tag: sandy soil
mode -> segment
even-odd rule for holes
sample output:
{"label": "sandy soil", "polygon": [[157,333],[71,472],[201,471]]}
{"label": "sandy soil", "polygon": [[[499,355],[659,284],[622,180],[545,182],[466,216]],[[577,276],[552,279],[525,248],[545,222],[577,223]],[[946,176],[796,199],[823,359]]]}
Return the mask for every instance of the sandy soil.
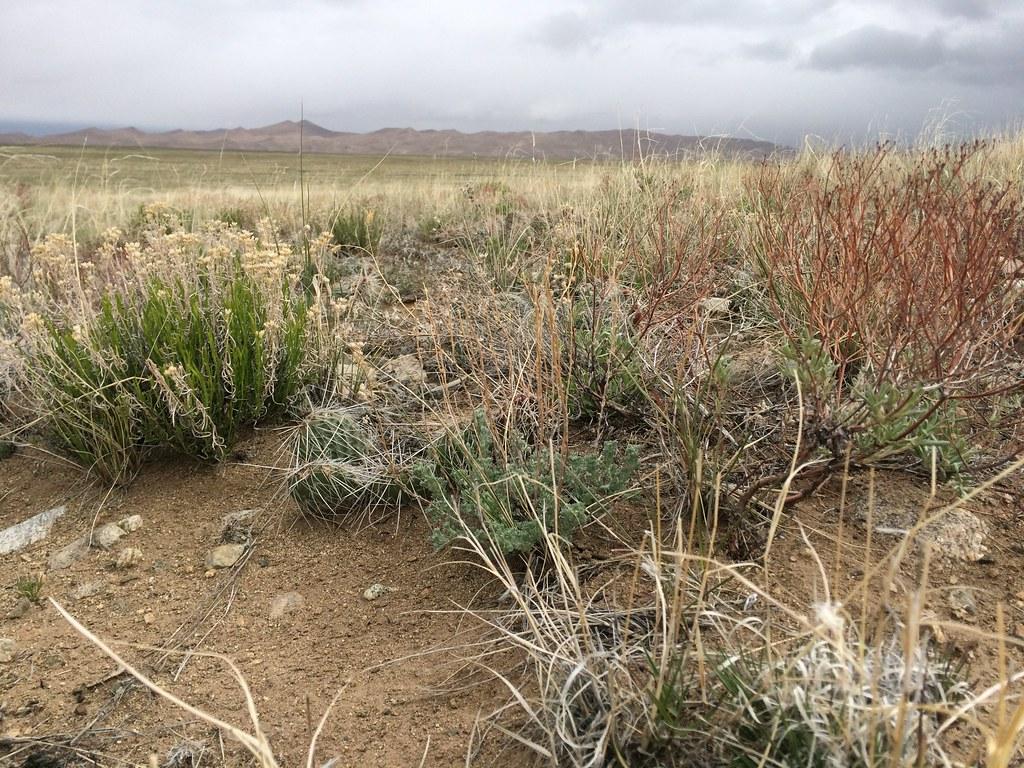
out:
{"label": "sandy soil", "polygon": [[[119,647],[128,659],[187,701],[250,731],[243,695],[220,660],[180,653],[189,649],[223,653],[235,661],[250,685],[263,726],[283,766],[303,765],[310,734],[334,694],[342,691],[321,737],[315,765],[337,758],[336,766],[462,766],[471,752],[477,765],[519,765],[526,760],[489,740],[483,752],[472,747],[477,719],[505,699],[496,685],[469,678],[449,649],[472,641],[477,630],[454,607],[496,605],[498,591],[477,569],[431,550],[426,523],[416,511],[374,523],[304,521],[266,467],[280,463],[280,437],[268,431],[248,438],[232,460],[216,468],[178,461],[152,464],[126,491],[106,492],[87,483],[79,471],[37,451],[24,450],[0,464],[0,528],[61,503],[69,507],[46,540],[0,560],[0,616],[18,608],[18,577],[46,571],[43,598],[52,597],[103,638],[135,645]],[[171,750],[193,743],[205,766],[250,764],[246,753],[210,726],[152,696],[71,628],[45,600],[23,614],[0,621],[0,636],[16,640],[15,658],[0,667],[0,763],[18,765],[166,764]],[[999,644],[978,639],[976,630],[996,631],[996,605],[1004,605],[1006,631],[1023,642],[1003,647],[1010,673],[1024,668],[1024,517],[1019,487],[1005,484],[968,507],[988,528],[985,557],[975,563],[939,556],[931,558],[924,614],[953,653],[970,663],[971,677],[983,683],[999,675]],[[898,605],[920,582],[924,558],[915,548],[906,555],[891,586],[877,579],[866,595],[859,589],[865,573],[899,542],[892,535],[874,534],[869,552],[863,513],[867,476],[852,477],[840,531],[838,482],[830,484],[787,516],[775,544],[769,576],[773,592],[791,605],[807,607],[826,596],[826,583],[800,532],[802,528],[823,563],[830,596],[856,606]],[[66,569],[46,572],[48,557],[91,528],[138,513],[144,524],[107,551],[95,549]],[[253,543],[239,568],[210,571],[207,554],[221,542],[224,516],[242,510],[257,510]],[[927,501],[927,483],[891,472],[878,476],[878,509],[901,515]],[[275,597],[298,592],[303,604],[277,618],[270,618]],[[950,593],[959,587],[973,596],[973,610],[957,615],[951,607]],[[142,560],[132,568],[113,567],[126,548],[138,548]],[[377,582],[389,589],[379,599],[367,601],[362,592]],[[43,753],[57,757],[54,763],[38,762]]]}
{"label": "sandy soil", "polygon": [[[67,569],[48,572],[43,591],[104,639],[178,650],[196,648],[230,655],[249,682],[266,733],[283,765],[303,765],[310,732],[336,692],[342,692],[320,740],[316,765],[337,756],[339,766],[463,765],[476,718],[495,703],[495,690],[448,678],[457,669],[453,656],[442,650],[470,639],[454,606],[493,599],[483,575],[432,551],[420,513],[407,513],[375,525],[333,524],[304,521],[263,467],[276,459],[276,438],[259,434],[241,446],[245,459],[210,468],[177,461],[149,467],[127,491],[106,495],[85,483],[78,471],[36,452],[22,451],[0,465],[0,526],[5,527],[53,505],[69,506],[46,540],[0,561],[0,616],[17,606],[17,578],[46,570],[48,556],[97,524],[140,514],[144,525],[106,552],[94,549]],[[248,764],[239,746],[221,740],[214,729],[152,696],[124,675],[108,678],[118,667],[74,632],[45,600],[22,616],[2,621],[0,635],[17,641],[16,659],[0,668],[0,733],[12,740],[0,746],[0,760],[19,765],[42,744],[72,742],[80,757],[109,764],[147,764],[152,753],[162,765],[172,747],[191,741],[206,746],[203,765]],[[190,703],[250,731],[242,694],[219,660],[121,648],[128,658]],[[204,560],[219,542],[224,515],[246,509],[258,509],[257,536],[241,568],[209,571]],[[269,618],[275,596],[298,591],[304,604],[280,618]],[[140,549],[142,561],[128,570],[112,567],[119,552],[129,547]],[[374,582],[390,589],[371,603],[362,594]],[[98,594],[75,598],[95,588]]]}

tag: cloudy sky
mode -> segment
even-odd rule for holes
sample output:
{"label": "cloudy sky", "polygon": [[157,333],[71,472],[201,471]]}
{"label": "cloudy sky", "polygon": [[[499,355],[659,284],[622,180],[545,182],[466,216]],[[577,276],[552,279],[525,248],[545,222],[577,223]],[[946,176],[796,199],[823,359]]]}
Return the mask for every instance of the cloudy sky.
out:
{"label": "cloudy sky", "polygon": [[970,132],[1016,125],[1024,115],[1024,0],[591,0],[172,0],[4,0],[0,23],[0,126],[133,125],[144,128],[255,126],[297,117],[302,102],[308,119],[338,130],[368,130],[388,126],[474,130],[638,127],[682,133],[722,133],[797,143],[807,133],[830,139],[894,134],[908,136],[941,122],[950,131]]}

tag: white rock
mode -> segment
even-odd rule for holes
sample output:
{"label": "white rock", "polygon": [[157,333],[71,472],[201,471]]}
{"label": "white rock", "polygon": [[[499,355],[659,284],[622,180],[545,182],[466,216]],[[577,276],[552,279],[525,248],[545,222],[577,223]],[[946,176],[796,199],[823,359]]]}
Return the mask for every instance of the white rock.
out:
{"label": "white rock", "polygon": [[220,568],[231,568],[241,558],[245,551],[245,546],[240,544],[225,544],[217,547],[210,551],[206,561],[207,568],[213,569]]}
{"label": "white rock", "polygon": [[102,581],[91,581],[82,583],[75,587],[71,594],[73,599],[80,600],[95,596],[104,591],[106,586]]}
{"label": "white rock", "polygon": [[704,315],[710,317],[720,317],[727,316],[731,310],[731,303],[730,299],[721,297],[708,297],[699,301],[699,308]]}
{"label": "white rock", "polygon": [[142,561],[143,556],[140,549],[133,547],[126,547],[119,552],[114,563],[116,569],[128,569],[133,567]]}
{"label": "white rock", "polygon": [[982,559],[989,551],[985,543],[989,530],[987,524],[976,515],[964,509],[954,509],[942,514],[938,519],[924,527],[920,536],[921,545],[930,545],[935,554],[949,559],[975,562]]}
{"label": "white rock", "polygon": [[143,519],[141,515],[136,514],[127,517],[118,522],[118,526],[126,533],[131,533],[140,529],[143,525]]}
{"label": "white rock", "polygon": [[295,591],[277,595],[272,602],[270,612],[270,619],[275,620],[280,619],[287,614],[297,610],[304,606],[305,602],[305,597],[301,594]]}
{"label": "white rock", "polygon": [[427,374],[415,354],[407,354],[389,360],[381,366],[381,370],[396,382],[407,387],[413,388],[421,386],[426,382]]}
{"label": "white rock", "polygon": [[0,663],[10,663],[14,658],[16,651],[16,644],[14,640],[10,638],[0,638]]}
{"label": "white rock", "polygon": [[55,521],[66,512],[66,506],[60,506],[45,511],[12,526],[0,531],[0,555],[9,554],[20,550],[47,537]]}
{"label": "white rock", "polygon": [[373,601],[390,592],[394,591],[394,588],[388,587],[379,583],[374,583],[363,592],[363,598],[369,601]]}
{"label": "white rock", "polygon": [[112,523],[107,523],[95,529],[92,534],[91,542],[93,546],[105,550],[109,550],[125,535],[125,531],[119,525]]}

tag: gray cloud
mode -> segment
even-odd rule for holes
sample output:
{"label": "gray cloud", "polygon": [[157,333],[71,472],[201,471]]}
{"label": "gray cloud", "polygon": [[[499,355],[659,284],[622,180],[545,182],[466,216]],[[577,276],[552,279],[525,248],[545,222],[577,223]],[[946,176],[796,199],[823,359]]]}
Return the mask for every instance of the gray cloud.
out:
{"label": "gray cloud", "polygon": [[21,123],[135,125],[145,128],[254,126],[296,117],[301,101],[309,118],[336,129],[369,130],[390,125],[471,130],[639,127],[687,133],[730,133],[797,143],[807,131],[828,137],[866,136],[869,130],[915,134],[940,105],[954,104],[969,131],[1024,118],[1024,2],[1017,0],[721,0],[457,0],[293,0],[21,0],[4,0],[0,41],[0,127]]}
{"label": "gray cloud", "polygon": [[588,4],[585,11],[557,11],[541,21],[539,30],[533,38],[558,50],[571,50],[596,46],[607,40],[614,40],[637,28],[677,28],[718,27],[731,29],[761,27],[785,27],[804,24],[808,20],[828,11],[839,0],[792,0],[782,3],[769,0],[733,0],[729,3],[718,0],[606,0]]}
{"label": "gray cloud", "polygon": [[935,68],[946,61],[950,52],[940,34],[934,33],[923,35],[891,30],[873,24],[849,32],[817,47],[811,52],[808,62],[813,69],[836,71],[858,68],[869,69],[891,69],[924,70]]}
{"label": "gray cloud", "polygon": [[1013,23],[1001,27],[997,32],[951,40],[949,35],[936,31],[920,34],[893,30],[874,25],[865,26],[820,44],[810,54],[806,63],[813,69],[835,72],[851,70],[914,71],[925,73],[941,81],[975,85],[1024,85],[1024,53],[1019,42],[1024,34],[1024,23]]}
{"label": "gray cloud", "polygon": [[789,60],[795,54],[795,46],[789,41],[777,39],[771,39],[743,45],[742,50],[745,56],[752,59],[771,62],[777,62]]}

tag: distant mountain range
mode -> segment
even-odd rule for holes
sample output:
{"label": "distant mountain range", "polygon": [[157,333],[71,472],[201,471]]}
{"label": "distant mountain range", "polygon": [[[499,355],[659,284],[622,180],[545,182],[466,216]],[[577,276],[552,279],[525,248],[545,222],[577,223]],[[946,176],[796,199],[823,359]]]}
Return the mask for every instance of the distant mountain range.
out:
{"label": "distant mountain range", "polygon": [[[732,156],[762,157],[787,150],[770,142],[731,138],[677,135],[628,130],[528,132],[502,132],[488,131],[465,133],[455,130],[426,130],[387,128],[367,133],[335,132],[304,120],[301,124],[302,147],[305,152],[374,155],[386,154],[467,157],[561,159],[635,159],[640,156],[701,154],[713,151]],[[298,152],[300,139],[300,122],[285,121],[264,127],[189,131],[146,132],[135,128],[107,129],[91,128],[69,132],[38,136],[21,133],[0,133],[0,145],[83,145],[99,147]]]}

